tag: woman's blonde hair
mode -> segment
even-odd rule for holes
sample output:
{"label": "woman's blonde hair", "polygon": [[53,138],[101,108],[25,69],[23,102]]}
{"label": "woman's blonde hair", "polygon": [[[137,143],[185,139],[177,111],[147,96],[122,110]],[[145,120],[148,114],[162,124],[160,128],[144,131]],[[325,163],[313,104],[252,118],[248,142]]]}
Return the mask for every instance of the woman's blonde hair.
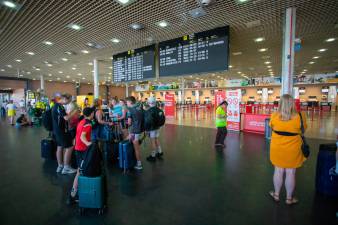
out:
{"label": "woman's blonde hair", "polygon": [[297,114],[296,113],[295,107],[294,100],[292,96],[288,94],[284,94],[281,98],[279,102],[278,112],[282,121],[287,121],[291,119],[293,115]]}

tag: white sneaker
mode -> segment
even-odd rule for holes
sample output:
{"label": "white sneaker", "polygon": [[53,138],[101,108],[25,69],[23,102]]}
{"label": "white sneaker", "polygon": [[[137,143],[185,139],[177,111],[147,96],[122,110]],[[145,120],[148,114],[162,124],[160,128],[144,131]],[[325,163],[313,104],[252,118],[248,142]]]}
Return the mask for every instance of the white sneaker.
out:
{"label": "white sneaker", "polygon": [[64,167],[62,171],[62,173],[63,175],[68,174],[72,174],[77,172],[77,170],[73,168],[69,167]]}
{"label": "white sneaker", "polygon": [[62,172],[63,168],[63,165],[59,165],[56,170],[56,173],[58,173]]}
{"label": "white sneaker", "polygon": [[133,167],[135,168],[133,169],[138,170],[142,170],[143,169],[142,164],[140,164]]}

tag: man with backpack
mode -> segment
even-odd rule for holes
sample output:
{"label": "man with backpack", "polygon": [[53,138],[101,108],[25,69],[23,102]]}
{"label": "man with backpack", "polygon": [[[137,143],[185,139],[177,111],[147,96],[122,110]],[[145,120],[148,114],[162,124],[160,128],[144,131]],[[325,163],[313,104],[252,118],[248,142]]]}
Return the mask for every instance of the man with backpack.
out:
{"label": "man with backpack", "polygon": [[129,138],[133,144],[135,152],[135,156],[137,161],[135,167],[133,168],[137,170],[141,170],[143,169],[141,161],[141,149],[139,141],[140,141],[142,137],[142,133],[144,132],[144,113],[141,105],[137,104],[136,105],[136,101],[135,97],[131,96],[126,98],[127,105],[129,110],[129,116],[128,120],[129,130]]}
{"label": "man with backpack", "polygon": [[[51,111],[52,117],[52,128],[55,139],[57,146],[56,159],[57,157],[58,166],[56,172],[64,174],[71,174],[76,172],[78,170],[71,168],[70,164],[73,148],[72,138],[68,128],[68,124],[67,122],[73,115],[67,115],[64,105],[70,104],[72,97],[68,94],[64,94],[60,97],[56,98],[57,100]],[[65,151],[63,155],[63,150]]]}
{"label": "man with backpack", "polygon": [[150,156],[147,157],[147,160],[151,162],[155,162],[157,158],[161,158],[163,155],[159,140],[160,131],[160,127],[164,125],[165,123],[165,116],[163,111],[158,107],[156,103],[156,99],[154,97],[150,97],[148,100],[149,109],[145,111],[145,129],[147,132],[151,140],[152,148],[153,149]]}

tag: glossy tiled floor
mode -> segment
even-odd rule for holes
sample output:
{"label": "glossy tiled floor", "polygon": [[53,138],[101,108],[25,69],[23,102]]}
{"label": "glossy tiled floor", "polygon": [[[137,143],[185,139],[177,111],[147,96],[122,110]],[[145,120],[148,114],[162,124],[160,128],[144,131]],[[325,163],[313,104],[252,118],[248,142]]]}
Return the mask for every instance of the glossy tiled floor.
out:
{"label": "glossy tiled floor", "polygon": [[[316,113],[308,112],[307,117],[308,128],[306,132],[306,136],[310,138],[317,138],[329,140],[336,140],[338,133],[338,112],[326,112],[322,113],[314,112]],[[213,128],[215,127],[214,122],[215,115],[214,110],[207,109],[206,107],[202,107],[197,109],[191,108],[178,109],[175,114],[175,118],[167,120],[167,123],[188,126],[200,127]]]}
{"label": "glossy tiled floor", "polygon": [[[81,217],[78,213],[76,206],[67,206],[66,201],[73,177],[55,174],[55,161],[45,161],[40,158],[40,141],[47,133],[41,128],[27,128],[19,130],[0,122],[0,225],[68,225],[72,224],[87,225],[114,225],[227,225],[330,225],[337,224],[335,214],[338,209],[337,200],[316,195],[314,187],[316,154],[319,144],[327,141],[316,139],[308,139],[313,150],[311,157],[299,171],[297,181],[297,194],[301,203],[290,208],[283,203],[276,204],[267,196],[267,192],[272,189],[272,167],[269,161],[269,144],[260,135],[230,133],[226,141],[227,146],[224,151],[215,151],[212,147],[215,130],[206,128],[170,125],[166,125],[161,132],[161,140],[165,155],[164,160],[151,164],[144,160],[144,171],[125,175],[117,168],[107,167],[108,191],[108,212],[103,216],[98,216],[93,212]],[[143,159],[150,152],[148,139],[143,147]]]}

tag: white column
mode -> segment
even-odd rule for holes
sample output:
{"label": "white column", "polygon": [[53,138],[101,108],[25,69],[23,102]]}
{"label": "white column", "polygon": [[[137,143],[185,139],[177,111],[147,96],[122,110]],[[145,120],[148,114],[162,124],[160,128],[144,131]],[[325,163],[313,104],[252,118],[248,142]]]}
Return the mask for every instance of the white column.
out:
{"label": "white column", "polygon": [[94,99],[100,98],[99,97],[99,73],[98,64],[98,60],[95,58],[93,61],[93,65],[94,69],[93,67],[94,74],[93,72],[94,88]]}
{"label": "white column", "polygon": [[262,103],[268,103],[268,88],[263,88],[262,91]]}
{"label": "white column", "polygon": [[296,14],[296,8],[287,8],[286,11],[284,27],[283,53],[282,58],[282,82],[281,95],[285,94],[289,94],[292,95],[293,87],[293,83],[294,61],[294,42],[295,36]]}
{"label": "white column", "polygon": [[44,92],[45,91],[45,87],[44,76],[42,75],[40,75],[40,88],[41,92]]}
{"label": "white column", "polygon": [[182,79],[181,86],[181,100],[182,98],[181,104],[184,104],[185,102],[185,81],[186,80]]}
{"label": "white column", "polygon": [[293,95],[294,99],[299,99],[300,98],[299,95],[299,87],[293,87]]}
{"label": "white column", "polygon": [[125,89],[126,93],[127,94],[125,94],[127,98],[129,95],[129,88],[128,83],[125,84],[126,90]]}

